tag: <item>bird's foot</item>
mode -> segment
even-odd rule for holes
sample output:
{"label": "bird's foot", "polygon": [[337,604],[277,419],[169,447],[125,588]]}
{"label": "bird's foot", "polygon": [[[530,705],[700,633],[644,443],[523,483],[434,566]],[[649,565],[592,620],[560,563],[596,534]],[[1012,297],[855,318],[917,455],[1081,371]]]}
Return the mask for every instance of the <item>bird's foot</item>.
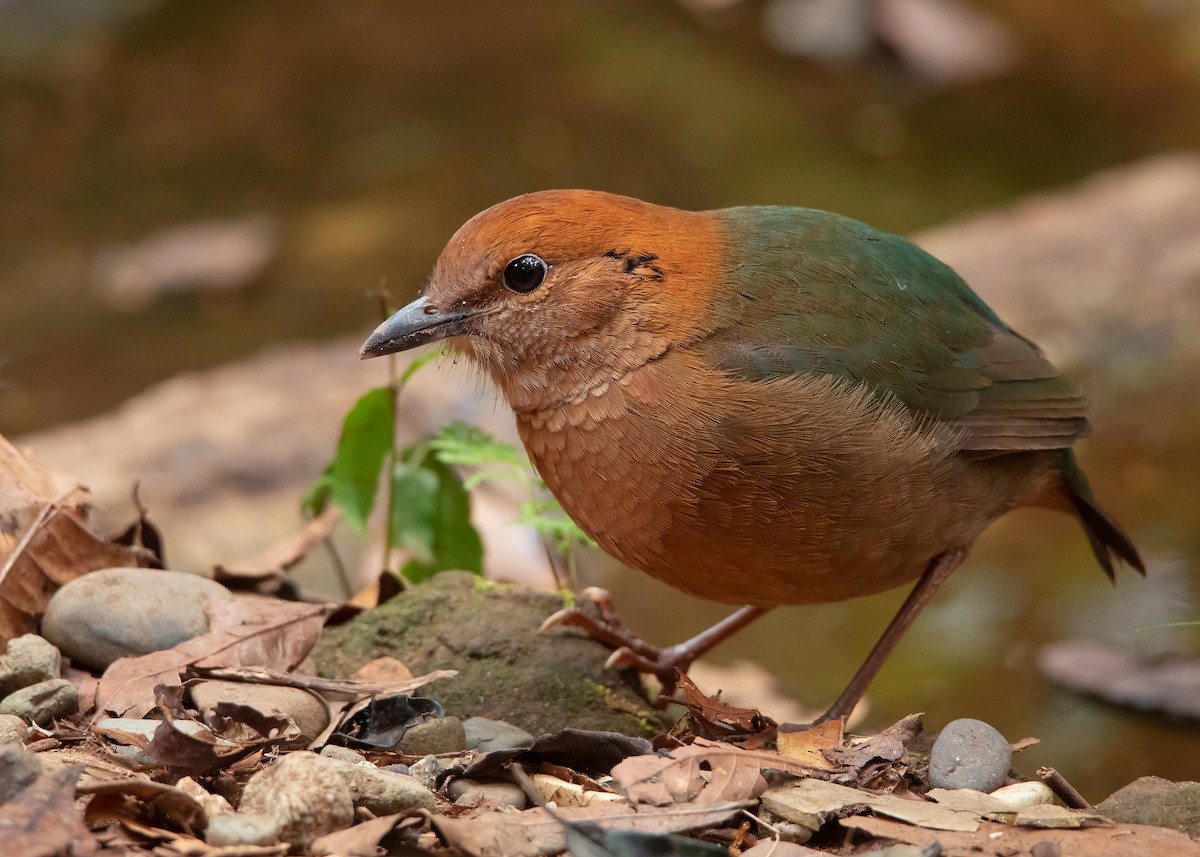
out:
{"label": "bird's foot", "polygon": [[556,626],[569,626],[580,627],[592,638],[614,650],[606,663],[606,668],[629,667],[654,676],[662,686],[664,695],[672,693],[678,681],[679,674],[685,673],[699,653],[689,648],[686,644],[663,648],[658,647],[641,639],[628,630],[616,610],[609,593],[599,587],[589,587],[580,594],[593,603],[600,615],[599,619],[577,607],[563,609],[549,616],[538,629],[540,633]]}

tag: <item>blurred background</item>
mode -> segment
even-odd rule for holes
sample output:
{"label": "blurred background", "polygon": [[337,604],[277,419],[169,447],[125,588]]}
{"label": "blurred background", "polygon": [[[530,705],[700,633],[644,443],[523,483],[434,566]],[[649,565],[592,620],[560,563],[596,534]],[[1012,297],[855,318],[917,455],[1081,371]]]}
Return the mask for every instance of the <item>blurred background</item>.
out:
{"label": "blurred background", "polygon": [[[146,420],[107,447],[66,443],[62,426],[106,413],[161,381],[300,343],[364,334],[378,319],[369,291],[382,283],[403,302],[415,292],[447,237],[472,213],[519,192],[558,186],[595,187],[690,209],[767,202],[829,208],[908,235],[1165,153],[1200,149],[1200,1],[1186,0],[548,0],[497,4],[254,0],[0,0],[0,433],[44,439],[52,462],[95,482],[103,449],[153,444],[160,426]],[[1200,291],[1200,250],[1171,269],[1181,290],[1156,300],[1154,277],[1114,279],[1115,313],[1064,263],[1044,292],[1012,298],[977,290],[1084,382],[1094,401],[1095,434],[1081,453],[1100,500],[1129,528],[1152,562],[1149,583],[1124,574],[1115,592],[1094,566],[1076,526],[1065,518],[1021,512],[1000,523],[923,617],[874,687],[866,726],[882,727],[920,706],[935,727],[962,715],[988,720],[1013,740],[1032,734],[1043,741],[1017,759],[1023,771],[1053,763],[1094,801],[1138,775],[1200,778],[1200,740],[1195,726],[1121,711],[1066,694],[1037,675],[1039,646],[1079,634],[1120,637],[1148,656],[1197,655],[1195,629],[1163,626],[1200,619],[1193,592],[1198,580],[1200,328],[1179,324],[1176,302]],[[893,592],[848,604],[780,610],[714,653],[717,663],[753,659],[776,676],[783,692],[820,709],[837,693],[903,596]],[[611,588],[627,620],[665,644],[682,639],[725,613],[588,556],[585,577]],[[330,428],[319,455],[330,453],[341,413],[311,412],[323,398],[314,385],[287,388],[297,433],[310,419]],[[463,369],[445,374],[477,403],[479,383]],[[1025,228],[1031,236],[1072,227],[1048,217]],[[1098,237],[1087,263],[1103,273],[1106,242]],[[304,483],[320,470],[297,457],[292,476]],[[168,459],[184,472],[199,460],[176,448]],[[485,398],[485,420],[506,425],[503,411]],[[365,375],[346,401],[381,379]]]}

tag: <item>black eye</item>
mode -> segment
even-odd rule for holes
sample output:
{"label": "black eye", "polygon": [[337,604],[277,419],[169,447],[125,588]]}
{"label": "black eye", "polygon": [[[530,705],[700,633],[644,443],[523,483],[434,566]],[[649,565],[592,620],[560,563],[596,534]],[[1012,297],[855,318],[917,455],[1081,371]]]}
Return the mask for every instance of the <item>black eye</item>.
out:
{"label": "black eye", "polygon": [[520,293],[530,293],[539,287],[544,280],[547,273],[548,266],[541,258],[533,254],[524,254],[511,260],[505,267],[503,276],[506,287],[513,291]]}

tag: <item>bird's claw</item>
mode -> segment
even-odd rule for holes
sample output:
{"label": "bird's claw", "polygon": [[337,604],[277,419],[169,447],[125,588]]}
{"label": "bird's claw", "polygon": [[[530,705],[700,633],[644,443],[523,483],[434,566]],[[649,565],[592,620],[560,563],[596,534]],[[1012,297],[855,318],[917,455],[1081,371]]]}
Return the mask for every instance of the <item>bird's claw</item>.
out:
{"label": "bird's claw", "polygon": [[659,648],[638,638],[627,629],[617,613],[608,591],[596,587],[589,587],[580,594],[595,604],[602,618],[597,618],[578,608],[563,608],[550,616],[539,626],[539,633],[543,633],[556,626],[572,626],[581,628],[593,639],[614,650],[606,663],[606,668],[623,667],[632,668],[655,677],[662,686],[665,694],[671,693],[678,682],[678,675],[686,671],[695,657],[679,647]]}
{"label": "bird's claw", "polygon": [[653,675],[658,681],[662,687],[661,694],[668,696],[672,694],[683,671],[673,663],[666,659],[662,660],[651,659],[639,654],[625,645],[613,651],[605,664],[605,668],[619,668],[623,667],[635,669],[642,673]]}

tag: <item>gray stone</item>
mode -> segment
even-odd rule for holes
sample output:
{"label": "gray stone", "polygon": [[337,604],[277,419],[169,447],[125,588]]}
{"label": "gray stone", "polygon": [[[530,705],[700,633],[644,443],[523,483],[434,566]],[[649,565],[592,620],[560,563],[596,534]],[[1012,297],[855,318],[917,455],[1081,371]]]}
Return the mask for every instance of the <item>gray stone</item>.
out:
{"label": "gray stone", "polygon": [[41,772],[41,763],[36,755],[28,751],[20,744],[10,743],[0,746],[0,804],[7,802],[36,780]]}
{"label": "gray stone", "polygon": [[13,714],[0,714],[0,745],[14,742],[23,744],[30,733],[30,726],[28,721],[23,718]]}
{"label": "gray stone", "polygon": [[78,712],[79,702],[77,688],[67,679],[53,679],[24,688],[8,695],[0,704],[0,714],[9,714],[21,716],[41,725],[49,725],[53,720],[65,717]]}
{"label": "gray stone", "polygon": [[44,639],[34,634],[25,634],[9,641],[4,655],[0,656],[0,699],[17,690],[40,682],[59,678],[61,673],[61,656],[58,649]]}
{"label": "gray stone", "polygon": [[535,738],[530,733],[505,721],[479,717],[472,717],[463,721],[466,749],[475,749],[482,752],[530,746]]}
{"label": "gray stone", "polygon": [[238,811],[268,814],[279,821],[279,838],[302,847],[317,837],[350,826],[354,819],[354,807],[350,790],[339,770],[339,763],[312,752],[298,751],[283,756],[269,766],[253,775],[245,785]]}
{"label": "gray stone", "polygon": [[131,568],[111,568],[87,574],[64,585],[51,599],[42,621],[42,634],[75,662],[100,669],[125,656],[136,656],[167,649],[206,632],[209,622],[206,607],[211,603],[233,598],[228,590],[211,580],[190,574]]}
{"label": "gray stone", "polygon": [[409,766],[408,773],[428,788],[436,790],[438,777],[445,771],[448,765],[444,763],[434,755],[428,755]]}
{"label": "gray stone", "polygon": [[950,722],[939,734],[932,747],[929,764],[929,782],[935,788],[956,789],[966,788],[988,793],[1004,785],[1011,765],[1012,753],[1010,744],[995,728],[979,720],[964,718]]}
{"label": "gray stone", "polygon": [[493,804],[510,806],[523,810],[528,804],[528,797],[520,786],[506,781],[489,781],[460,778],[452,781],[446,788],[446,795],[457,804],[464,806],[475,807],[486,801]]}
{"label": "gray stone", "polygon": [[270,846],[280,841],[280,821],[268,813],[229,812],[210,817],[205,836],[207,844],[214,847],[229,846]]}
{"label": "gray stone", "polygon": [[300,731],[298,738],[279,746],[291,748],[303,748],[313,742],[329,725],[329,709],[321,698],[301,688],[216,680],[206,680],[191,686],[189,691],[193,705],[203,714],[211,713],[220,701],[247,705],[266,715],[286,715],[295,722]]}
{"label": "gray stone", "polygon": [[366,757],[352,749],[333,744],[329,744],[320,749],[320,755],[324,756],[333,760],[355,764],[366,761]]}
{"label": "gray stone", "polygon": [[429,720],[415,725],[406,731],[396,748],[399,752],[409,755],[449,754],[463,752],[466,748],[466,739],[463,721],[457,717],[448,716]]}
{"label": "gray stone", "polygon": [[1150,825],[1175,829],[1193,838],[1200,837],[1200,782],[1176,782],[1153,776],[1146,776],[1138,779],[1114,793],[1095,807],[1096,811],[1105,817],[1121,823]]}
{"label": "gray stone", "polygon": [[376,816],[389,815],[415,809],[433,810],[438,802],[435,794],[411,775],[385,771],[366,761],[355,763],[333,759],[339,772],[349,788],[355,806],[363,807]]}

